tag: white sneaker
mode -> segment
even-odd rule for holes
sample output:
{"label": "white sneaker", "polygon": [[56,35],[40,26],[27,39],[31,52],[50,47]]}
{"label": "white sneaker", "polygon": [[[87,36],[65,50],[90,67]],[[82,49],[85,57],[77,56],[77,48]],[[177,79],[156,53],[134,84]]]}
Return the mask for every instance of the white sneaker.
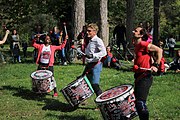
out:
{"label": "white sneaker", "polygon": [[68,62],[64,62],[63,66],[64,64],[66,67],[67,63]]}

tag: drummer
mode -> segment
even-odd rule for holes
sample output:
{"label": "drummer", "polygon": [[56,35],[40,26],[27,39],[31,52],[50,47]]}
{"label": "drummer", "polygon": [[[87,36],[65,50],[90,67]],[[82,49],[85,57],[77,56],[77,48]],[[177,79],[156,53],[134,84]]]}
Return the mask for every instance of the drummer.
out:
{"label": "drummer", "polygon": [[93,88],[97,97],[99,95],[103,92],[102,91],[99,85],[100,79],[100,74],[102,70],[102,62],[100,61],[102,57],[106,56],[107,52],[103,42],[97,35],[98,30],[98,26],[96,24],[92,23],[87,26],[87,32],[88,36],[90,39],[86,49],[85,50],[86,58],[86,62],[87,62],[86,66],[82,75],[88,74],[87,75],[87,76],[90,81]]}
{"label": "drummer", "polygon": [[[134,49],[135,54],[134,65],[136,65],[140,68],[150,68],[151,70],[152,71],[144,70],[139,70],[141,69],[135,70],[134,78],[135,76],[135,85],[134,92],[136,99],[136,107],[140,120],[148,120],[149,118],[149,112],[146,105],[147,96],[148,96],[150,88],[152,84],[153,79],[152,72],[157,72],[160,61],[162,57],[162,49],[150,43],[146,42],[148,38],[147,34],[144,28],[140,27],[138,27],[133,31],[134,35],[134,43],[135,47]],[[157,55],[157,59],[152,64],[151,54],[148,54],[151,52],[155,52]]]}
{"label": "drummer", "polygon": [[[37,69],[40,70],[45,69],[50,70],[53,74],[54,76],[54,71],[53,67],[54,61],[54,55],[56,50],[61,50],[65,47],[67,39],[68,39],[68,36],[66,36],[64,41],[63,41],[61,45],[57,46],[55,46],[51,45],[51,40],[49,35],[46,35],[45,39],[44,44],[38,44],[36,43],[36,39],[33,40],[33,48],[34,46],[37,50],[38,48],[38,58],[37,56],[36,64],[38,64],[39,65]],[[58,97],[58,95],[56,85],[56,81],[54,80],[55,85],[54,88],[54,97]]]}

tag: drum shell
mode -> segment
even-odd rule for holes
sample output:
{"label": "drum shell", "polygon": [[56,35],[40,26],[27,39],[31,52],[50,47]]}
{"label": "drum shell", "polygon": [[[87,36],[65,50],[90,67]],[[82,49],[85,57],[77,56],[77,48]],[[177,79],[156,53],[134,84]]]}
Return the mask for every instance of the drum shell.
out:
{"label": "drum shell", "polygon": [[[98,98],[102,97],[106,92],[109,93],[107,92],[111,93],[111,90],[114,89],[118,88],[119,86],[112,88],[108,90],[107,90],[97,97],[95,101],[97,105],[100,109],[102,116],[104,120],[118,120],[131,119],[137,116],[137,114],[135,106],[135,97],[133,93],[134,90],[133,89],[132,85],[124,85],[122,86],[127,86],[128,88],[127,90],[123,92],[120,96],[117,96],[111,99],[105,100],[102,102],[100,102]],[[116,90],[115,92],[117,92]]]}
{"label": "drum shell", "polygon": [[54,88],[53,85],[54,87],[54,83],[51,76],[50,78],[44,79],[33,79],[32,77],[32,88],[33,92],[38,93],[47,93],[51,92]]}
{"label": "drum shell", "polygon": [[[36,93],[41,93],[39,94],[43,93],[47,93],[51,92],[54,88],[54,81],[55,83],[54,78],[52,75],[52,72],[48,70],[38,70],[36,71],[31,74],[32,82],[32,91]],[[42,75],[44,74],[46,73],[46,75]],[[37,77],[36,75],[37,73]]]}
{"label": "drum shell", "polygon": [[91,96],[93,95],[94,91],[89,81],[86,76],[80,78],[76,80],[75,80],[70,83],[65,87],[61,90],[61,91],[65,98],[72,107],[78,106],[81,103],[87,99]]}

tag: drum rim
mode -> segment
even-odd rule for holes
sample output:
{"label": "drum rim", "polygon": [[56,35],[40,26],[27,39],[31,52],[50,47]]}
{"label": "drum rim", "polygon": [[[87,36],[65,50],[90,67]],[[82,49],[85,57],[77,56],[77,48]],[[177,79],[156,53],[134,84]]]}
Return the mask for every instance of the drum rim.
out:
{"label": "drum rim", "polygon": [[[121,84],[123,85],[116,86],[112,88],[108,89],[101,94],[97,97],[96,98],[95,100],[96,104],[103,104],[112,103],[120,101],[120,100],[117,101],[118,98],[123,97],[123,95],[128,94],[132,94],[134,92],[133,87],[133,85],[131,84]],[[119,86],[127,86],[131,87],[128,89],[120,95],[113,97],[108,99],[102,100],[100,98],[103,93],[108,91],[117,87],[121,87]]]}
{"label": "drum rim", "polygon": [[[40,80],[44,79],[48,79],[48,78],[52,77],[53,73],[49,70],[38,70],[34,71],[33,73],[31,73],[30,77],[33,79]],[[42,78],[38,78],[33,75],[36,73],[41,71],[47,71],[50,75],[47,77]]]}
{"label": "drum rim", "polygon": [[[66,100],[67,100],[70,105],[74,107],[75,106],[76,106],[90,97],[94,94],[94,91],[91,85],[89,80],[88,79],[86,75],[83,76],[77,79],[72,81],[67,85],[60,90],[60,91],[63,95]],[[86,97],[86,98],[81,101],[81,100],[76,103],[74,103],[66,92],[65,90],[69,87],[75,86],[81,82],[83,81],[84,80],[90,89],[91,93],[87,96]],[[78,85],[77,86],[80,86]]]}

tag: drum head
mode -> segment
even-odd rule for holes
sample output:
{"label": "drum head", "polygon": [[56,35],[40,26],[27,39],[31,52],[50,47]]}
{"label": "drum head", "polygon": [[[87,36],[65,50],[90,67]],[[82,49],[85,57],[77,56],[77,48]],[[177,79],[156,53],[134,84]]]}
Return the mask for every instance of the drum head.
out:
{"label": "drum head", "polygon": [[111,103],[115,102],[122,101],[128,96],[134,92],[133,87],[132,85],[120,85],[122,86],[118,86],[110,89],[104,92],[97,97],[95,101],[97,104],[104,104]]}
{"label": "drum head", "polygon": [[48,70],[38,70],[36,71],[31,74],[31,78],[40,80],[45,79],[46,79],[52,76],[52,72]]}

